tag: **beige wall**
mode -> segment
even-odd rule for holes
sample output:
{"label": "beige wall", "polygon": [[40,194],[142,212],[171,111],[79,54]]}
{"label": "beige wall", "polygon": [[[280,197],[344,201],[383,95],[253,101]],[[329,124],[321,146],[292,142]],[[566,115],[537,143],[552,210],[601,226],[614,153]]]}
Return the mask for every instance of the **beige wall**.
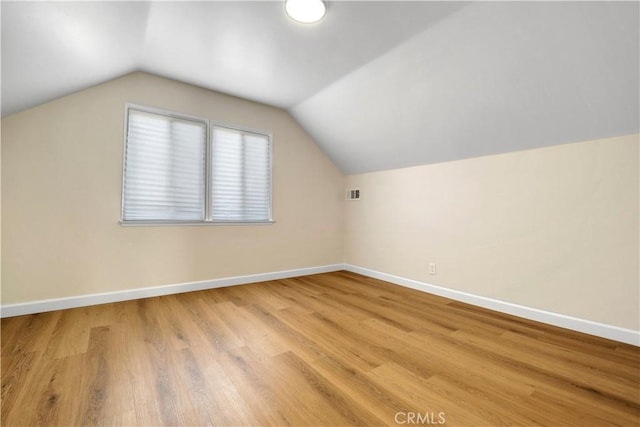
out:
{"label": "beige wall", "polygon": [[[285,111],[142,73],[136,73],[2,119],[2,304],[6,304],[151,286],[341,263],[343,258],[343,176]],[[277,224],[256,226],[203,226],[123,227],[118,224],[120,216],[124,105],[126,101],[274,132],[274,217]]]}
{"label": "beige wall", "polygon": [[[2,119],[2,207],[2,304],[6,304],[332,264],[342,262],[505,301],[639,331],[639,135],[634,135],[445,163],[346,177],[346,186],[361,188],[361,201],[343,202],[344,177],[285,111],[139,72]],[[274,132],[274,226],[120,227],[124,102],[132,102]],[[428,262],[437,262],[437,276],[427,274]]]}
{"label": "beige wall", "polygon": [[[639,287],[639,135],[633,135],[438,164],[350,176],[346,178],[347,187],[360,187],[362,200],[347,202],[345,221],[345,262],[351,264],[416,280],[540,309],[640,331]],[[437,262],[437,275],[428,275],[428,262]]]}

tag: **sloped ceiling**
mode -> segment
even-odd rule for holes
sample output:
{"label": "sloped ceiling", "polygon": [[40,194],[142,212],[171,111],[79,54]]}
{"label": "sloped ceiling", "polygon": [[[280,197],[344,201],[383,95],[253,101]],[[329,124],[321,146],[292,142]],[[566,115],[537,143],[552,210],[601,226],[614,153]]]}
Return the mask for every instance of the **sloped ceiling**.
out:
{"label": "sloped ceiling", "polygon": [[336,2],[329,5],[329,13],[321,23],[313,25],[298,24],[284,16],[283,1],[117,2],[2,2],[2,111],[6,115],[134,71],[145,71],[284,108],[290,108],[351,71],[363,65],[446,16],[463,7],[465,3],[391,2]]}
{"label": "sloped ceiling", "polygon": [[292,113],[345,173],[357,173],[458,159],[639,132],[639,42],[638,3],[594,2],[486,2],[468,6],[331,85],[293,108]]}
{"label": "sloped ceiling", "polygon": [[2,19],[2,111],[3,117],[133,71],[145,71],[288,109],[344,173],[357,173],[430,163],[638,132],[640,127],[640,64],[639,4],[635,2],[409,2],[386,1],[330,2],[326,18],[317,25],[299,25],[284,17],[282,2],[1,2]]}

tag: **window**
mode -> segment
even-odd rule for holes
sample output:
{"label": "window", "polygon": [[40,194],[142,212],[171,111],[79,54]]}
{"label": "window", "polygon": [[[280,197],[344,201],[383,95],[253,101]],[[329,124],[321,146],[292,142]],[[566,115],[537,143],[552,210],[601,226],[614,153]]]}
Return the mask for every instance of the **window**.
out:
{"label": "window", "polygon": [[271,138],[269,134],[220,125],[207,120],[173,114],[138,106],[128,105],[126,111],[126,128],[122,210],[122,222],[126,224],[181,223],[246,223],[271,222]]}

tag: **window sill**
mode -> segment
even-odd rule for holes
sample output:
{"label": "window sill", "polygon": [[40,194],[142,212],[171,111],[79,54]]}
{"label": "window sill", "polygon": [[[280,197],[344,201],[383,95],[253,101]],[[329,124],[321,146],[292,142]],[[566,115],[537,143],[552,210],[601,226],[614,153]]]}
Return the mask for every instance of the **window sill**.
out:
{"label": "window sill", "polygon": [[197,221],[126,221],[120,220],[119,224],[124,227],[148,227],[159,226],[163,227],[170,226],[240,226],[259,226],[275,224],[277,222],[273,220],[263,221],[246,222],[222,221],[215,222]]}

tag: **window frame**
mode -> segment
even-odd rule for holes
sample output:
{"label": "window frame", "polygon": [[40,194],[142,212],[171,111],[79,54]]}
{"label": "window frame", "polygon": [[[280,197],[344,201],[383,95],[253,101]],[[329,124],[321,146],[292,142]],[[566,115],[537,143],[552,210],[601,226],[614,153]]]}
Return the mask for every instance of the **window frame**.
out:
{"label": "window frame", "polygon": [[[125,106],[121,186],[121,207],[119,225],[124,226],[193,226],[212,225],[217,226],[232,225],[267,225],[275,223],[273,216],[273,133],[269,132],[186,114],[179,113],[161,108],[144,106],[139,104],[127,102]],[[155,114],[182,120],[197,122],[205,124],[206,130],[204,174],[204,195],[203,220],[173,220],[169,219],[145,220],[124,220],[125,206],[125,185],[129,120],[129,113],[131,109],[146,113]],[[212,163],[210,158],[213,141],[213,131],[215,127],[229,129],[243,133],[254,134],[268,138],[269,170],[268,178],[269,182],[269,218],[265,220],[249,220],[245,221],[233,220],[213,220],[211,212]]]}

